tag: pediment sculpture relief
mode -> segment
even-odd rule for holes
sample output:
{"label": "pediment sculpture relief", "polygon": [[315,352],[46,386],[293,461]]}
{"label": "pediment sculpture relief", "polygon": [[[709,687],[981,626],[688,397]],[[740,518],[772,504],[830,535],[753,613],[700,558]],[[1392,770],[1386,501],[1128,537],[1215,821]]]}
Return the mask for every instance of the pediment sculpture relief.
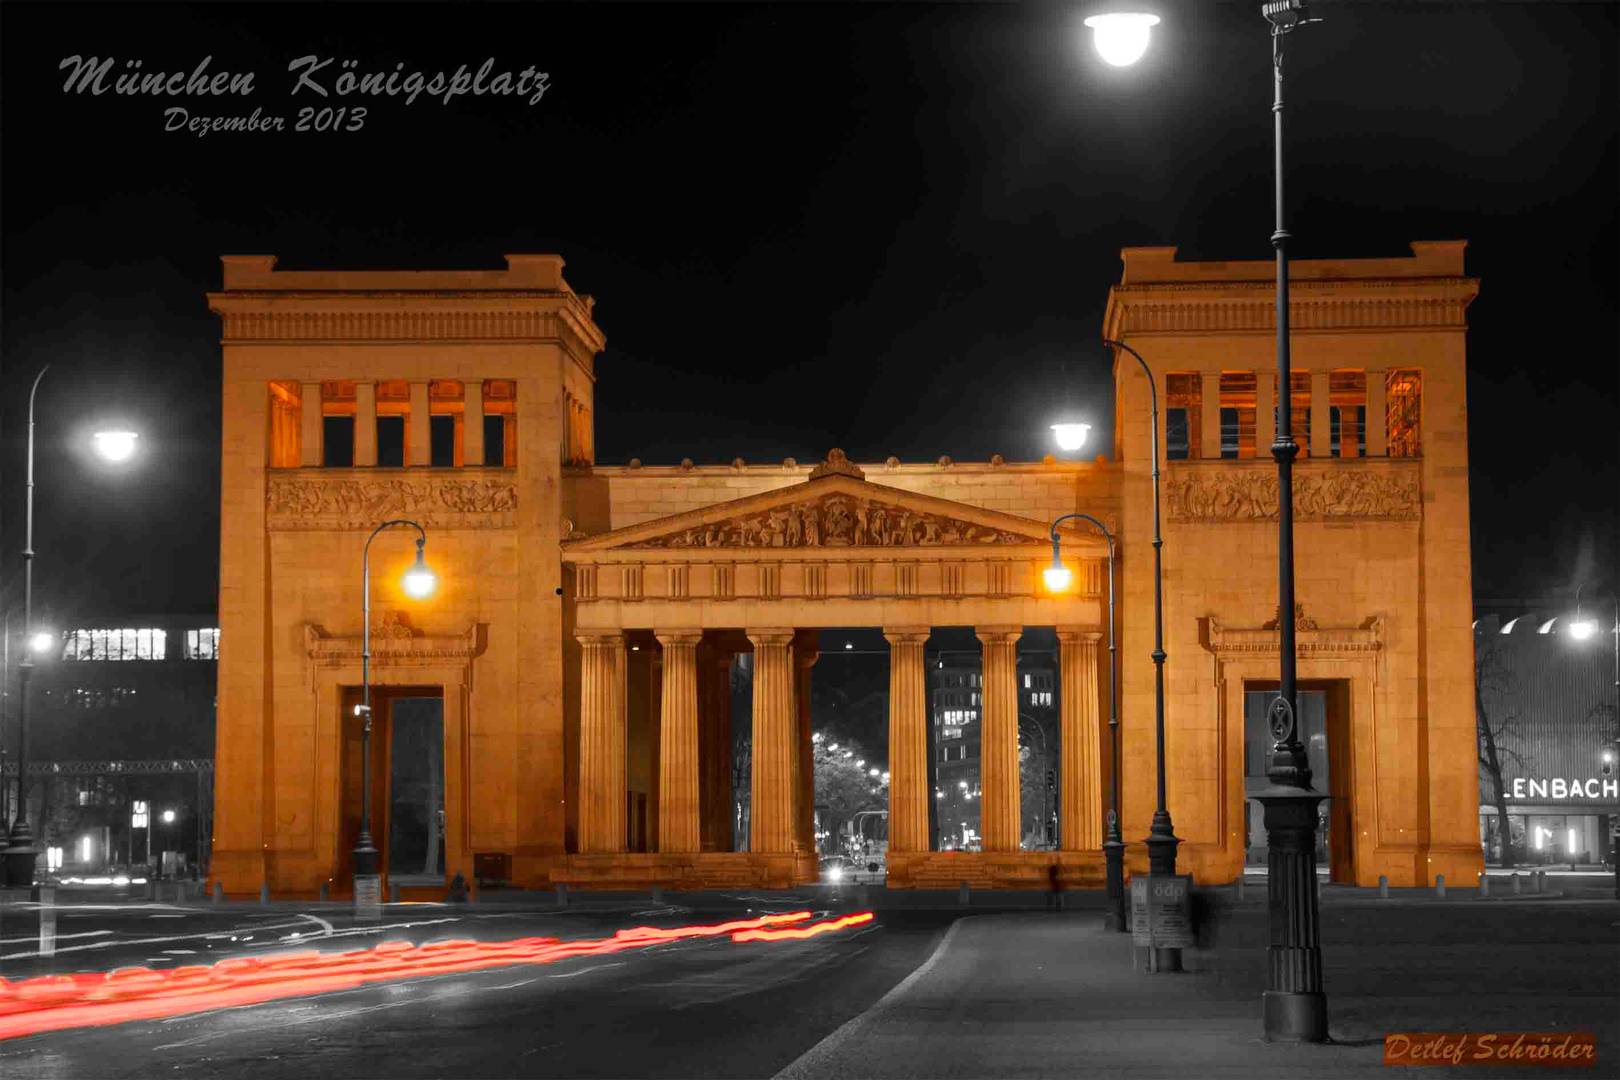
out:
{"label": "pediment sculpture relief", "polygon": [[986,544],[1030,544],[1038,541],[1017,533],[849,495],[835,494],[695,527],[628,545],[635,548],[751,547],[756,548],[927,546]]}

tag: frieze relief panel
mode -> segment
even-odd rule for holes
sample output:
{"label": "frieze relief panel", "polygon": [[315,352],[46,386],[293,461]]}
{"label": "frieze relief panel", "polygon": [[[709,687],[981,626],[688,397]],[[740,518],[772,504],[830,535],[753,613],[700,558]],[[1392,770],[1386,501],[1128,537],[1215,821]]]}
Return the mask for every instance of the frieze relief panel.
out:
{"label": "frieze relief panel", "polygon": [[512,528],[515,522],[516,484],[512,476],[466,476],[459,470],[451,474],[425,473],[358,477],[352,472],[319,475],[305,470],[291,475],[271,475],[267,485],[267,525],[273,530],[344,530],[370,528],[389,518],[409,517],[427,527],[454,528]]}
{"label": "frieze relief panel", "polygon": [[1029,544],[1036,541],[1021,534],[844,494],[834,494],[815,500],[808,500],[701,526],[631,544],[630,548],[773,548]]}
{"label": "frieze relief panel", "polygon": [[[1420,472],[1416,462],[1383,463],[1373,466],[1334,462],[1315,467],[1296,465],[1293,477],[1293,502],[1295,520],[1365,519],[1382,520],[1416,520],[1421,514]],[[1278,481],[1274,464],[1257,465],[1172,465],[1165,488],[1169,520],[1184,522],[1224,522],[1275,519],[1278,513]]]}

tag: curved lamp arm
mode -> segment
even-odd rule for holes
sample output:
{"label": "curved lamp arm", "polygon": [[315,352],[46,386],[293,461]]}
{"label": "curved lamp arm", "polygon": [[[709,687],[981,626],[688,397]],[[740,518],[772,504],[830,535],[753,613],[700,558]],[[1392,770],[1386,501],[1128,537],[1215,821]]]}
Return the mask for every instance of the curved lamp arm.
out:
{"label": "curved lamp arm", "polygon": [[417,522],[407,519],[395,519],[386,521],[375,528],[367,538],[363,552],[363,638],[362,659],[364,727],[369,732],[371,724],[371,713],[369,687],[370,636],[371,616],[371,600],[369,584],[369,549],[372,542],[383,531],[395,527],[406,527],[415,529],[418,535],[416,542],[418,564],[423,564],[426,539],[425,531]]}
{"label": "curved lamp arm", "polygon": [[[1115,636],[1115,588],[1116,542],[1114,535],[1101,520],[1089,514],[1077,512],[1062,515],[1052,522],[1050,535],[1052,543],[1054,567],[1061,567],[1061,555],[1059,525],[1068,520],[1084,520],[1093,525],[1106,539],[1108,546],[1108,636],[1110,687],[1110,744],[1117,761],[1118,747],[1118,681],[1117,648]],[[1119,841],[1119,794],[1118,773],[1116,767],[1112,787],[1112,804],[1105,829],[1105,841]]]}

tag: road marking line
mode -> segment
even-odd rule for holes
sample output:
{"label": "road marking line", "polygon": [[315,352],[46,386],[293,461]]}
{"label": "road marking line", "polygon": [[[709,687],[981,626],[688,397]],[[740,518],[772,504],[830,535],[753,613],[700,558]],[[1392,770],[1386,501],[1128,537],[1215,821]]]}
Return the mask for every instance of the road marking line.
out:
{"label": "road marking line", "polygon": [[[100,930],[70,934],[57,934],[57,941],[74,938],[92,937],[110,935],[113,931],[104,929]],[[13,944],[36,943],[38,939],[36,934],[19,938],[0,938],[0,944]]]}
{"label": "road marking line", "polygon": [[926,976],[946,953],[962,923],[975,916],[965,916],[954,921],[931,955],[916,969],[865,1011],[846,1022],[777,1073],[773,1080],[790,1080],[795,1077],[830,1075],[830,1070],[816,1066],[814,1059],[831,1056],[845,1043],[859,1036],[860,1030],[907,993],[913,985]]}
{"label": "road marking line", "polygon": [[576,971],[549,976],[554,979],[570,978],[598,970],[622,966],[626,966],[624,962],[620,962],[601,965],[596,965]]}

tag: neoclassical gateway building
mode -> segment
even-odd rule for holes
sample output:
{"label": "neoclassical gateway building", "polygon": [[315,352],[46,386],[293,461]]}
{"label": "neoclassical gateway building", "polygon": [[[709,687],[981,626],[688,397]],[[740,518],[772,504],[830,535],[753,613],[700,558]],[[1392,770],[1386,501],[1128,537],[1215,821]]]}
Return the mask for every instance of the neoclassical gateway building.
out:
{"label": "neoclassical gateway building", "polygon": [[[223,289],[208,296],[224,332],[217,798],[212,872],[229,894],[345,895],[361,816],[362,546],[382,521],[411,518],[425,528],[439,591],[414,601],[398,585],[415,552],[412,530],[388,530],[372,544],[372,829],[394,883],[429,896],[456,873],[528,887],[783,887],[816,879],[809,702],[818,628],[880,628],[890,647],[887,881],[892,888],[1098,885],[1110,773],[1106,542],[1085,528],[1063,533],[1075,585],[1062,596],[1041,588],[1051,521],[1074,510],[1099,516],[1119,534],[1120,790],[1129,867],[1143,870],[1154,786],[1150,417],[1148,381],[1130,357],[1115,357],[1116,425],[1109,454],[1081,462],[851,462],[834,450],[821,463],[596,465],[593,396],[604,336],[555,255],[508,255],[504,271],[277,272],[272,256],[225,256]],[[1274,409],[1284,392],[1303,448],[1296,475],[1299,662],[1305,730],[1325,803],[1322,841],[1334,880],[1404,884],[1468,880],[1481,868],[1472,676],[1464,312],[1477,291],[1455,242],[1412,243],[1410,257],[1293,263],[1294,385],[1275,386],[1272,262],[1177,262],[1173,248],[1129,248],[1107,304],[1104,335],[1133,344],[1155,368],[1162,421],[1168,793],[1186,868],[1201,882],[1227,882],[1263,855],[1264,835],[1245,793],[1264,768],[1259,718],[1277,676]],[[923,650],[933,628],[972,628],[982,646],[980,850],[930,851],[931,721]],[[1056,636],[1061,751],[1056,850],[1020,850],[1017,653],[1031,627]],[[733,850],[731,662],[752,654],[750,812],[746,850]]]}

